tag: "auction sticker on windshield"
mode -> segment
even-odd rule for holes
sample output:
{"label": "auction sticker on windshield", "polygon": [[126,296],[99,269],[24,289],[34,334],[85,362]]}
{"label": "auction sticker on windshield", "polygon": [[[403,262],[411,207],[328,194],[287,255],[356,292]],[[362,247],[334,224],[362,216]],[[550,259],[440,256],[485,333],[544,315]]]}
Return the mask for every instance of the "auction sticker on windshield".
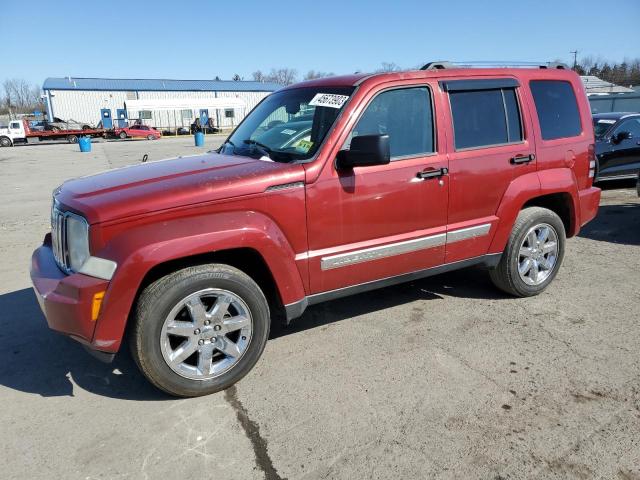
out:
{"label": "auction sticker on windshield", "polygon": [[344,103],[348,100],[349,96],[335,94],[321,93],[317,93],[309,103],[309,105],[315,106],[335,108],[338,109],[342,107]]}

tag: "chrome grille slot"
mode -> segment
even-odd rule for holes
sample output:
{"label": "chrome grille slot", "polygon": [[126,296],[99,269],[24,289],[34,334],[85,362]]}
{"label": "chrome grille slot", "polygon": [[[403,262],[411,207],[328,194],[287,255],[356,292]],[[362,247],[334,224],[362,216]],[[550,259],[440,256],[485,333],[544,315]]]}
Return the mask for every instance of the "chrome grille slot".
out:
{"label": "chrome grille slot", "polygon": [[52,249],[56,263],[60,269],[69,274],[70,270],[68,264],[68,260],[66,240],[66,221],[67,215],[61,211],[54,205],[52,209],[52,214],[51,225],[52,231],[51,235],[52,241]]}

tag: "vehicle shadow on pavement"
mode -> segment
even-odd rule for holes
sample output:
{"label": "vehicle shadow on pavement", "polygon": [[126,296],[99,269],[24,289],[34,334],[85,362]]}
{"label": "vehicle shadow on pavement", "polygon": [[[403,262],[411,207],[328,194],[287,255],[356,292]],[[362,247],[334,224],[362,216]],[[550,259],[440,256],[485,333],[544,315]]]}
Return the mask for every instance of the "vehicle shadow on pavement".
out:
{"label": "vehicle shadow on pavement", "polygon": [[496,300],[513,298],[503,293],[493,285],[485,268],[481,267],[472,267],[455,271],[347,297],[308,307],[303,316],[294,320],[288,326],[278,323],[273,323],[270,338],[273,339],[296,333],[385,309],[399,306],[421,300],[441,300],[445,297],[454,297],[476,299],[491,299]]}
{"label": "vehicle shadow on pavement", "polygon": [[67,396],[74,396],[74,392],[78,387],[95,394],[115,398],[131,400],[167,400],[172,398],[153,387],[142,375],[137,368],[125,345],[112,364],[105,364],[89,355],[78,342],[49,330],[32,289],[24,289],[0,295],[0,384],[11,389],[40,395],[44,397]]}
{"label": "vehicle shadow on pavement", "polygon": [[640,203],[625,203],[627,204],[605,205],[601,205],[596,218],[582,228],[578,236],[594,240],[612,242],[612,243],[632,245],[640,245]]}

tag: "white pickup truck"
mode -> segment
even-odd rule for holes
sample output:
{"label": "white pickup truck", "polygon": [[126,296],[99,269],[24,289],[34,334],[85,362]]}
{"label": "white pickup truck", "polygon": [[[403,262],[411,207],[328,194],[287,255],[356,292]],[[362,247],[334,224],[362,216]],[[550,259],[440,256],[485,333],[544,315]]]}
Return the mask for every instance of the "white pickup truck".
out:
{"label": "white pickup truck", "polygon": [[26,141],[26,132],[23,125],[23,122],[18,120],[11,120],[8,126],[4,127],[0,126],[0,147],[8,147],[13,146],[16,140],[21,141]]}

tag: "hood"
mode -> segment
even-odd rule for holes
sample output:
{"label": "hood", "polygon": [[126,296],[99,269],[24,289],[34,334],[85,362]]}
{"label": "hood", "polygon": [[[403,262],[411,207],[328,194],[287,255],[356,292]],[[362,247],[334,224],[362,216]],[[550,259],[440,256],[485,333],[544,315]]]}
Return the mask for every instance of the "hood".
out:
{"label": "hood", "polygon": [[178,207],[265,192],[269,186],[304,180],[304,168],[300,165],[257,160],[247,157],[209,153],[204,155],[192,156],[134,165],[68,181],[55,192],[55,199],[63,205],[85,216],[90,224],[99,223]]}

